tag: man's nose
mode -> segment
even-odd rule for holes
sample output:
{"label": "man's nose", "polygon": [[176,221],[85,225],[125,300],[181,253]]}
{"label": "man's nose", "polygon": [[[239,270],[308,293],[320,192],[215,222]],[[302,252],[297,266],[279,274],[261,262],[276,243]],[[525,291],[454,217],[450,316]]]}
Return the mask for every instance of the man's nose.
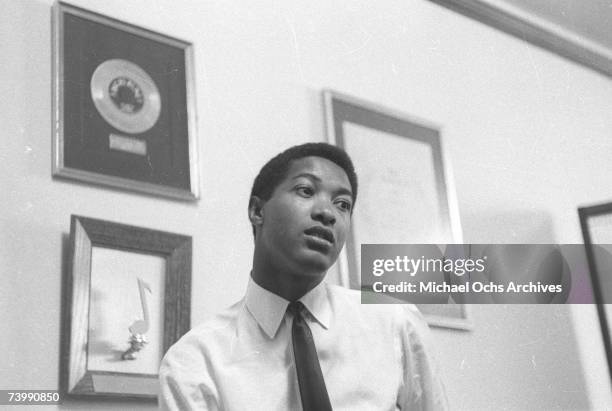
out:
{"label": "man's nose", "polygon": [[316,203],[313,208],[312,213],[312,218],[317,221],[319,221],[323,224],[327,226],[328,225],[334,225],[336,221],[336,218],[332,208],[332,204],[328,201],[321,200]]}

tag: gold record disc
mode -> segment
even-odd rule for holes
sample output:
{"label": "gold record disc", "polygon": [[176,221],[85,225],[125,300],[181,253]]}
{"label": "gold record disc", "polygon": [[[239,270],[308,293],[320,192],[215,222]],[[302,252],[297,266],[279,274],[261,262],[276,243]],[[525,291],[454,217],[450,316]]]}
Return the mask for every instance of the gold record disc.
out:
{"label": "gold record disc", "polygon": [[161,109],[161,98],[158,90],[152,78],[139,66],[129,61],[120,59],[111,59],[103,62],[96,68],[91,78],[90,86],[92,99],[99,113],[110,125],[123,132],[133,134],[143,133],[154,126],[160,115]]}

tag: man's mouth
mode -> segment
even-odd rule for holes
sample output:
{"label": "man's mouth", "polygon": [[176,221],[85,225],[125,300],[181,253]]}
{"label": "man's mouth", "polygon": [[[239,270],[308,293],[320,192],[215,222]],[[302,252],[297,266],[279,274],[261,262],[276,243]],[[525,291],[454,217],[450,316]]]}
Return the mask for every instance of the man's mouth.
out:
{"label": "man's mouth", "polygon": [[335,242],[334,236],[332,231],[326,228],[318,226],[314,226],[304,231],[305,234],[319,240],[332,244]]}

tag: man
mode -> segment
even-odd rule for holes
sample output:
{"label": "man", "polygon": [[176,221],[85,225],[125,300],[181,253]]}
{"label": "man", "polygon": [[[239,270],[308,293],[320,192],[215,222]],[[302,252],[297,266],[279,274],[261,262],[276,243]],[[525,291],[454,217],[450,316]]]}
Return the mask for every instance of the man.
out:
{"label": "man", "polygon": [[357,194],[357,180],[351,160],[342,149],[323,143],[309,143],[290,148],[269,161],[262,169],[254,182],[248,210],[255,237],[253,266],[245,298],[227,310],[189,332],[167,352],[160,369],[161,394],[159,399],[162,409],[259,410],[439,410],[447,408],[443,387],[427,348],[427,331],[415,307],[406,305],[361,305],[358,292],[327,284],[322,281],[345,243]]}

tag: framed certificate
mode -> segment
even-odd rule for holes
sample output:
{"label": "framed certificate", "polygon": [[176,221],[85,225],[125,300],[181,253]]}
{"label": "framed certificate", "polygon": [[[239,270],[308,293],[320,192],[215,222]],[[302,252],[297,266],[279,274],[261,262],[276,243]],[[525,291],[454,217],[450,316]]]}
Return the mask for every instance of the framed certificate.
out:
{"label": "framed certificate", "polygon": [[53,122],[54,129],[53,176],[60,177],[185,200],[195,200],[199,197],[195,107],[193,92],[193,65],[192,48],[189,43],[125,23],[60,2],[54,6],[54,99]]}
{"label": "framed certificate", "polygon": [[64,281],[61,390],[70,397],[110,397],[156,399],[158,391],[158,371],[161,359],[168,348],[190,329],[191,256],[193,251],[191,237],[72,215],[68,269]]}
{"label": "framed certificate", "polygon": [[[330,142],[344,148],[352,158],[358,175],[360,196],[352,218],[351,231],[345,249],[339,258],[338,266],[341,285],[361,290],[360,278],[361,244],[441,244],[461,242],[461,230],[450,170],[444,157],[440,133],[437,127],[386,108],[332,91],[323,91],[326,119],[327,135]],[[471,328],[466,305],[459,304],[443,305],[422,305],[423,312],[430,325],[463,329]]]}

